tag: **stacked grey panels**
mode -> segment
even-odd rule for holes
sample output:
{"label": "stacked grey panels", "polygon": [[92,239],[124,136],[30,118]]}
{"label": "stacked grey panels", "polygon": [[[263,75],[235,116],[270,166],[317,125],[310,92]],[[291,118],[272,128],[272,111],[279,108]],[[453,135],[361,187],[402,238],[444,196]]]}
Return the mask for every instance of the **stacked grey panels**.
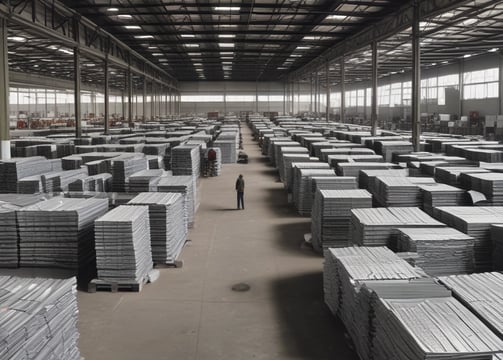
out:
{"label": "stacked grey panels", "polygon": [[157,183],[159,182],[160,178],[166,175],[166,171],[159,169],[153,169],[151,170],[144,170],[137,172],[133,174],[128,178],[127,183],[128,192],[133,193],[145,192],[154,191],[157,189]]}
{"label": "stacked grey panels", "polygon": [[238,143],[233,140],[228,140],[218,139],[213,143],[213,147],[220,149],[221,153],[221,162],[224,164],[229,164],[236,163],[237,161]]}
{"label": "stacked grey panels", "polygon": [[76,180],[85,178],[88,174],[86,168],[79,168],[81,169],[72,170],[57,172],[53,172],[47,173],[42,175],[41,178],[43,189],[45,193],[62,192],[68,190],[68,185]]}
{"label": "stacked grey panels", "polygon": [[475,240],[474,250],[475,254],[475,269],[477,272],[490,271],[492,268],[492,253],[491,234],[490,232],[492,224],[503,224],[503,207],[495,207],[439,207],[434,210],[435,217],[449,226],[453,227],[474,238]]}
{"label": "stacked grey panels", "polygon": [[364,246],[387,246],[394,229],[399,228],[441,227],[445,227],[445,225],[429,216],[418,208],[412,207],[401,207],[397,208],[386,208],[356,209],[352,210],[351,224],[352,228],[352,238],[353,244]]}
{"label": "stacked grey panels", "polygon": [[112,176],[113,175],[105,173],[89,176],[82,179],[78,179],[74,181],[68,185],[68,190],[71,192],[108,192],[111,190]]}
{"label": "stacked grey panels", "polygon": [[197,196],[195,182],[192,176],[170,176],[161,178],[161,179],[157,185],[157,192],[165,192],[182,193],[185,199],[186,215],[189,227],[193,227],[195,220],[195,215],[197,207]]}
{"label": "stacked grey panels", "polygon": [[361,189],[365,189],[372,193],[375,192],[375,181],[376,177],[380,176],[391,177],[405,177],[409,175],[408,169],[392,169],[386,170],[388,169],[382,170],[381,169],[375,170],[371,170],[363,169],[365,170],[360,170],[359,175],[359,186]]}
{"label": "stacked grey panels", "polygon": [[417,207],[421,207],[423,203],[418,183],[435,183],[432,178],[389,177],[383,176],[379,176],[375,178],[374,187],[372,192],[379,204],[388,207],[405,207],[409,206]]}
{"label": "stacked grey panels", "polygon": [[270,150],[268,153],[272,165],[276,167],[277,165],[278,157],[280,153],[280,149],[283,147],[300,147],[300,143],[292,141],[293,140],[286,140],[280,141],[273,140],[270,144]]}
{"label": "stacked grey panels", "polygon": [[187,238],[187,229],[188,223],[186,213],[184,196],[179,193],[141,193],[131,200],[128,204],[133,205],[145,205],[149,207],[150,230],[150,234],[153,262],[157,264],[173,264],[179,256]]}
{"label": "stacked grey panels", "polygon": [[483,193],[493,205],[499,206],[503,206],[503,173],[482,173],[480,174],[470,174],[472,189],[473,190]]}
{"label": "stacked grey panels", "polygon": [[363,162],[383,162],[383,159],[381,155],[332,155],[327,156],[327,161],[334,169],[338,163]]}
{"label": "stacked grey panels", "polygon": [[296,207],[300,215],[307,216],[311,216],[311,211],[313,199],[312,188],[312,177],[334,176],[335,174],[334,170],[330,169],[296,169],[296,176],[293,191],[293,200]]}
{"label": "stacked grey panels", "polygon": [[330,166],[326,163],[322,163],[318,161],[311,161],[307,162],[292,162],[291,166],[286,175],[286,185],[288,192],[292,192],[295,186],[295,182],[297,174],[298,169],[330,169]]}
{"label": "stacked grey panels", "polygon": [[[338,148],[326,149],[322,149],[319,153],[320,160],[325,162],[328,161],[328,156],[331,155],[375,155],[375,152],[373,150],[365,148],[352,148],[348,146],[347,148]],[[357,146],[356,144],[350,144],[352,147],[352,145]]]}
{"label": "stacked grey panels", "polygon": [[110,282],[137,283],[143,283],[153,267],[150,239],[149,210],[148,206],[119,206],[106,214],[95,221],[96,245],[96,260],[98,276],[99,280]]}
{"label": "stacked grey panels", "polygon": [[456,187],[450,185],[437,183],[435,184],[422,184],[418,186],[422,194],[423,206],[424,211],[432,216],[434,207],[457,206],[467,205],[467,201],[465,191]]}
{"label": "stacked grey panels", "polygon": [[200,146],[186,145],[179,145],[172,149],[171,167],[174,175],[190,175],[196,178],[200,176]]}
{"label": "stacked grey panels", "polygon": [[120,156],[113,159],[112,166],[112,173],[113,179],[112,190],[116,192],[127,192],[127,181],[130,176],[135,173],[142,170],[146,170],[148,167],[148,162],[144,154],[125,154]]}
{"label": "stacked grey panels", "polygon": [[421,267],[429,276],[441,276],[472,273],[474,269],[474,239],[466,234],[452,228],[447,227],[445,228],[398,228],[396,238],[396,251],[401,252],[412,252],[417,254],[415,265]]}
{"label": "stacked grey panels", "polygon": [[77,327],[78,314],[76,282],[75,278],[62,280],[34,278],[22,278],[6,276],[0,276],[0,288],[2,308],[0,315],[0,359],[51,359],[80,360],[81,358],[78,346],[79,333]]}
{"label": "stacked grey panels", "polygon": [[289,172],[291,168],[291,164],[297,162],[308,162],[310,158],[306,151],[305,153],[289,153],[283,154],[282,158],[282,162],[283,166],[278,168],[281,181],[284,183],[285,187],[287,187],[288,177]]}
{"label": "stacked grey panels", "polygon": [[315,250],[319,252],[326,248],[343,247],[350,246],[351,240],[351,209],[360,208],[368,208],[372,207],[372,195],[365,190],[318,190],[315,195],[314,200],[311,219],[311,223],[312,243]]}
{"label": "stacked grey panels", "polygon": [[52,267],[76,270],[86,270],[94,264],[95,255],[94,248],[94,235],[93,228],[94,220],[106,213],[108,209],[108,199],[100,199],[94,198],[86,199],[57,197],[49,200],[40,202],[20,209],[17,213],[20,243],[20,266],[25,267]]}
{"label": "stacked grey panels", "polygon": [[498,271],[503,271],[503,224],[492,224],[491,227],[491,236],[493,248],[493,270]]}
{"label": "stacked grey panels", "polygon": [[312,177],[313,189],[312,187],[313,196],[317,190],[347,190],[358,189],[358,185],[355,177],[331,176],[333,177]]}
{"label": "stacked grey panels", "polygon": [[355,162],[351,163],[339,163],[336,167],[336,171],[337,175],[342,176],[353,176],[359,178],[360,170],[369,170],[373,169],[375,170],[379,169],[383,170],[396,168],[398,166],[392,163],[374,162]]}
{"label": "stacked grey panels", "polygon": [[435,180],[439,182],[454,186],[461,186],[460,179],[461,174],[489,173],[489,171],[485,169],[473,167],[436,167],[435,170]]}
{"label": "stacked grey panels", "polygon": [[2,160],[0,163],[0,192],[5,193],[17,193],[17,183],[20,179],[52,171],[53,167],[51,161],[44,158],[44,157],[34,156],[36,157],[19,158],[8,160]]}
{"label": "stacked grey panels", "polygon": [[[284,176],[283,172],[286,167],[286,165],[284,161],[284,156],[287,155],[302,155],[300,154],[308,155],[308,151],[306,148],[302,147],[281,147],[277,158],[276,159],[276,166],[279,172],[280,178],[283,182]],[[301,158],[297,160],[299,161],[309,161],[309,157],[305,158]],[[290,161],[290,165],[293,162],[295,161]]]}
{"label": "stacked grey panels", "polygon": [[495,272],[444,277],[439,279],[447,288],[451,289],[455,297],[475,314],[490,328],[501,338],[503,338],[503,274]]}

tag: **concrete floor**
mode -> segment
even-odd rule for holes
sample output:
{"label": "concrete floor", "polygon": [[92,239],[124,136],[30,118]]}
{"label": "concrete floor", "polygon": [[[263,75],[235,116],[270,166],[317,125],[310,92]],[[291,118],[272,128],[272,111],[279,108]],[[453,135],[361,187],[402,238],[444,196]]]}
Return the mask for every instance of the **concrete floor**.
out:
{"label": "concrete floor", "polygon": [[[277,359],[315,359],[352,360],[357,358],[346,344],[342,325],[330,313],[323,302],[322,285],[322,258],[302,246],[303,234],[310,231],[310,219],[299,217],[286,201],[287,197],[282,185],[277,180],[277,173],[261,156],[258,145],[252,140],[250,131],[244,124],[243,137],[250,162],[246,165],[225,165],[221,177],[201,179],[200,192],[200,204],[195,227],[189,234],[190,243],[183,251],[184,266],[180,269],[162,269],[160,278],[156,283],[146,285],[141,293],[79,293],[79,308],[80,350],[87,360],[105,359],[136,360],[142,359],[213,360]],[[243,174],[246,182],[245,201],[246,210],[236,210],[234,183],[239,172]],[[251,286],[250,291],[238,293],[231,290],[232,284],[244,282]]]}

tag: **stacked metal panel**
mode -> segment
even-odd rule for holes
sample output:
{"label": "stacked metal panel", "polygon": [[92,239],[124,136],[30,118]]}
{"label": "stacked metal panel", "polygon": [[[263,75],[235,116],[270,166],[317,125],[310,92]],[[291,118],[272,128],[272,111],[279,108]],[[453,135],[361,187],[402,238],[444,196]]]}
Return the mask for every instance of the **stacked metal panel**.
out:
{"label": "stacked metal panel", "polygon": [[375,141],[374,146],[377,154],[383,155],[384,161],[389,162],[396,160],[392,156],[400,154],[405,154],[409,153],[413,151],[413,146],[411,142],[405,141]]}
{"label": "stacked metal panel", "polygon": [[87,169],[85,168],[79,168],[81,169],[72,170],[57,172],[46,173],[41,175],[42,186],[45,193],[62,192],[68,190],[68,185],[72,182],[79,179],[83,179],[88,176]]}
{"label": "stacked metal panel", "polygon": [[85,270],[93,265],[95,259],[93,226],[94,220],[106,213],[108,209],[108,199],[91,198],[87,199],[58,197],[19,209],[17,213],[19,232],[20,265],[24,267],[50,267]]}
{"label": "stacked metal panel", "polygon": [[296,207],[300,215],[305,216],[311,216],[311,211],[313,199],[312,186],[312,176],[320,177],[327,176],[333,177],[335,174],[334,170],[330,169],[296,169],[296,177],[294,182],[293,195],[293,200]]}
{"label": "stacked metal panel", "polygon": [[474,270],[474,244],[475,240],[471,237],[459,231],[452,228],[447,227],[445,228],[398,228],[396,236],[396,251],[417,253],[415,260],[415,265],[418,266],[431,276],[441,276],[472,273]]}
{"label": "stacked metal panel", "polygon": [[174,264],[182,250],[187,238],[188,228],[188,221],[185,206],[184,196],[179,193],[141,193],[127,203],[130,205],[145,205],[149,207],[150,235],[152,254],[152,259],[155,264]]}
{"label": "stacked metal panel", "polygon": [[488,271],[492,270],[492,259],[491,228],[491,224],[503,224],[503,207],[494,207],[439,207],[434,210],[435,217],[447,225],[457,229],[468,235],[472,236],[475,240],[474,250],[475,256],[475,270],[478,272]]}
{"label": "stacked metal panel", "polygon": [[375,180],[372,192],[375,198],[380,205],[388,207],[405,207],[409,206],[417,207],[421,207],[423,203],[418,183],[436,183],[432,178],[391,177],[381,176],[377,176]]}
{"label": "stacked metal panel", "polygon": [[375,311],[375,318],[376,336],[374,342],[373,360],[381,360],[400,359],[421,360],[425,359],[438,360],[442,359],[449,360],[471,360],[492,359],[493,354],[500,351],[503,347],[503,342],[473,314],[465,307],[452,297],[429,299],[380,299],[376,302]]}
{"label": "stacked metal panel", "polygon": [[184,196],[188,222],[188,226],[191,227],[194,225],[195,219],[195,214],[197,207],[197,196],[195,182],[192,176],[170,176],[161,178],[161,179],[157,185],[157,192],[163,192],[182,193]]}
{"label": "stacked metal panel", "polygon": [[465,191],[447,184],[436,183],[434,184],[422,184],[418,186],[422,194],[423,206],[424,211],[430,215],[433,215],[433,210],[435,207],[454,206],[458,206],[467,205],[467,200]]}
{"label": "stacked metal panel", "polygon": [[139,171],[148,169],[148,163],[146,159],[144,154],[125,154],[118,157],[113,158],[112,165],[112,175],[113,177],[112,190],[116,192],[127,192],[127,179],[133,174]]}
{"label": "stacked metal panel", "polygon": [[300,147],[300,143],[292,141],[291,139],[281,141],[274,139],[275,140],[271,140],[269,147],[270,148],[268,152],[269,157],[273,166],[277,166],[277,163],[280,149],[283,147]]}
{"label": "stacked metal panel", "polygon": [[359,178],[360,170],[368,170],[375,169],[375,170],[379,169],[383,170],[396,168],[397,166],[396,164],[379,162],[355,162],[351,163],[339,163],[336,167],[336,171],[337,175],[342,176],[353,176]]}
{"label": "stacked metal panel", "polygon": [[355,177],[332,176],[330,177],[312,177],[312,185],[313,183],[312,191],[314,195],[317,190],[347,190],[358,189],[358,185]]}
{"label": "stacked metal panel", "polygon": [[143,192],[156,191],[157,187],[157,183],[160,181],[161,177],[166,176],[166,171],[159,169],[153,169],[151,170],[143,170],[135,173],[130,176],[127,181],[127,188],[129,193],[138,193]]}
{"label": "stacked metal panel", "polygon": [[172,148],[171,167],[172,172],[173,170],[173,175],[190,175],[196,178],[200,176],[200,147],[191,145],[180,145]]}
{"label": "stacked metal panel", "polygon": [[78,344],[79,333],[77,328],[78,312],[77,301],[76,278],[62,280],[54,279],[24,278],[5,276],[0,276],[0,288],[2,303],[2,310],[0,314],[0,331],[1,335],[0,354],[0,359],[54,359],[81,360]]}
{"label": "stacked metal panel", "polygon": [[328,155],[327,162],[334,168],[340,163],[363,162],[383,162],[383,159],[381,155],[376,155],[370,154],[372,155]]}
{"label": "stacked metal panel", "polygon": [[287,168],[287,164],[285,162],[284,155],[307,155],[307,157],[297,157],[297,161],[293,160],[289,162],[291,164],[292,162],[309,161],[309,157],[308,150],[303,147],[281,147],[278,154],[276,158],[276,166],[278,170],[282,182],[286,174],[283,174],[283,171]]}
{"label": "stacked metal panel", "polygon": [[104,173],[85,177],[86,178],[78,179],[72,182],[68,186],[68,190],[76,192],[107,192],[111,191],[112,175],[107,173]]}
{"label": "stacked metal panel", "polygon": [[20,179],[52,171],[52,166],[51,161],[44,158],[44,157],[34,156],[36,157],[19,158],[8,160],[2,160],[0,163],[0,192],[5,193],[17,193],[17,183]]}
{"label": "stacked metal panel", "polygon": [[470,174],[471,185],[471,189],[479,192],[483,193],[492,204],[498,206],[503,206],[503,173],[497,173],[492,173]]}
{"label": "stacked metal panel", "polygon": [[372,193],[376,191],[374,189],[375,185],[375,178],[379,176],[392,177],[405,177],[409,175],[408,169],[372,170],[367,170],[365,169],[360,171],[359,182],[359,187],[362,189],[366,189]]}
{"label": "stacked metal panel", "polygon": [[288,187],[288,181],[289,175],[288,175],[292,165],[292,163],[301,162],[308,162],[310,158],[309,154],[305,153],[287,153],[282,155],[282,162],[283,166],[278,168],[281,181],[284,183],[285,187]]}
{"label": "stacked metal panel", "polygon": [[436,167],[435,170],[435,180],[439,182],[454,186],[462,185],[459,180],[462,173],[468,174],[483,173],[488,173],[489,171],[485,169],[473,167]]}
{"label": "stacked metal panel", "polygon": [[135,284],[144,282],[148,274],[153,268],[152,254],[150,240],[149,210],[148,206],[119,206],[101,217],[95,221],[96,245],[96,260],[98,280],[110,282],[118,282]]}
{"label": "stacked metal panel", "polygon": [[42,184],[41,175],[35,175],[26,177],[23,178],[18,180],[17,183],[17,193],[22,194],[39,194],[44,192],[43,186]]}
{"label": "stacked metal panel", "polygon": [[313,247],[316,251],[321,252],[326,248],[343,247],[350,246],[351,240],[351,209],[372,207],[372,195],[365,190],[318,190],[315,195],[314,200],[311,217],[311,225],[312,241]]}
{"label": "stacked metal panel", "polygon": [[294,184],[296,179],[296,173],[297,169],[330,169],[330,166],[326,163],[322,163],[318,161],[311,161],[307,162],[292,162],[290,169],[287,169],[286,180],[286,185],[288,192],[292,192],[295,185]]}
{"label": "stacked metal panel", "polygon": [[359,146],[356,144],[350,144],[345,148],[336,148],[336,147],[329,149],[324,149],[320,150],[319,155],[320,160],[325,162],[328,161],[328,156],[331,155],[375,155],[375,152],[373,150],[361,147],[359,148],[355,147],[355,149],[349,146]]}
{"label": "stacked metal panel", "polygon": [[351,231],[353,244],[364,246],[387,246],[394,229],[401,228],[440,227],[444,227],[445,225],[429,216],[418,208],[412,207],[399,207],[397,208],[386,208],[356,209],[352,210],[352,215],[351,219],[352,229]]}
{"label": "stacked metal panel", "polygon": [[493,270],[498,271],[503,271],[503,224],[492,224],[491,227],[491,236],[493,248]]}
{"label": "stacked metal panel", "polygon": [[475,274],[441,277],[439,280],[452,291],[455,297],[475,314],[490,328],[501,338],[503,338],[503,303],[503,274],[495,272]]}

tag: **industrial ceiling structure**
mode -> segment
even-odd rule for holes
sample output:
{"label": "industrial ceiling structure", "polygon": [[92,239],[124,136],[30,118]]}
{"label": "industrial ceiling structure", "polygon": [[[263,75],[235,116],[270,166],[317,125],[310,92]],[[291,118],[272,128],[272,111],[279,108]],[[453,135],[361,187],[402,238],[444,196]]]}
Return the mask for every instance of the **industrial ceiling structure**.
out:
{"label": "industrial ceiling structure", "polygon": [[421,8],[421,67],[439,66],[490,52],[499,52],[503,45],[503,0],[487,0],[456,1],[452,0],[258,0],[65,0],[61,2],[50,0],[2,0],[0,4],[0,13],[9,20],[9,65],[12,71],[71,80],[74,76],[74,49],[79,48],[82,83],[103,86],[104,80],[103,72],[105,59],[109,59],[110,88],[124,89],[129,81],[134,89],[145,87],[145,76],[159,87],[176,89],[178,81],[230,80],[237,81],[282,81],[309,82],[313,74],[319,74],[321,84],[337,85],[341,82],[340,59],[344,56],[345,83],[370,80],[372,76],[372,43],[376,43],[379,56],[378,77],[412,70],[412,9],[415,3]]}

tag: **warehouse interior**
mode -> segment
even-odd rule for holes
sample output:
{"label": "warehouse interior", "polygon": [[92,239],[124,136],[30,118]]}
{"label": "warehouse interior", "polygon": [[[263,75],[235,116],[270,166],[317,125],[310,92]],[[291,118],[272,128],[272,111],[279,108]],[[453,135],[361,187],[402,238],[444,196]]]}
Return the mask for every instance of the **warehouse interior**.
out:
{"label": "warehouse interior", "polygon": [[503,360],[503,0],[1,0],[0,5],[0,259],[0,359],[195,359],[423,360]]}

